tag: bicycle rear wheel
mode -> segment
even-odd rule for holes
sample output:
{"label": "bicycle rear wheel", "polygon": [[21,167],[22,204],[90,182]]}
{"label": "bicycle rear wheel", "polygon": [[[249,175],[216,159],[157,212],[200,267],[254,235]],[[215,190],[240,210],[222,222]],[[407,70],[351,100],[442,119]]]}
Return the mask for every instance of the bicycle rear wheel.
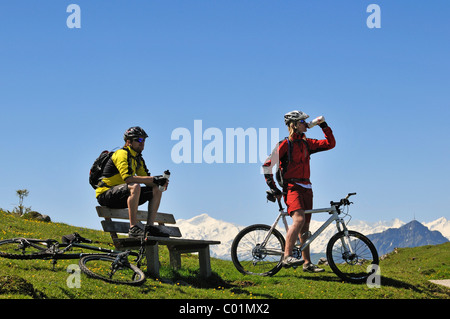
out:
{"label": "bicycle rear wheel", "polygon": [[[348,231],[348,237],[342,232],[335,234],[330,240],[327,246],[327,252],[326,252],[328,263],[331,268],[342,280],[355,283],[362,283],[366,282],[369,276],[375,271],[374,267],[368,267],[371,265],[378,265],[379,261],[377,250],[371,241],[363,235],[354,231]],[[352,248],[353,253],[345,248],[349,244]]]}
{"label": "bicycle rear wheel", "polygon": [[134,265],[130,264],[127,259],[118,261],[117,256],[113,256],[104,254],[91,254],[84,256],[80,259],[79,264],[81,270],[90,277],[103,280],[110,283],[133,285],[137,286],[143,284],[145,281],[145,275],[143,271]]}
{"label": "bicycle rear wheel", "polygon": [[270,226],[261,224],[255,224],[247,227],[238,233],[232,244],[231,251],[232,260],[237,270],[244,274],[267,276],[271,276],[277,273],[282,267],[281,262],[284,252],[285,240],[281,233],[275,229],[270,235],[266,244],[262,246],[264,240],[269,234]]}
{"label": "bicycle rear wheel", "polygon": [[14,238],[10,239],[0,240],[0,257],[12,259],[42,259],[51,255],[48,251],[49,245],[48,247],[49,242],[45,240],[38,239],[24,238]]}

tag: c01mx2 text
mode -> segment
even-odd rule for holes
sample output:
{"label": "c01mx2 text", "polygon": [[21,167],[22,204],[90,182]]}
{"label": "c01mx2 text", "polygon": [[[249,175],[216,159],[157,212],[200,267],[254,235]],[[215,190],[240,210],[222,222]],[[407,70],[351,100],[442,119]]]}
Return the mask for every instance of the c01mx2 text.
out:
{"label": "c01mx2 text", "polygon": [[254,303],[256,304],[225,304],[223,307],[223,313],[240,314],[257,314],[259,313],[264,314],[269,314],[269,304],[260,304]]}
{"label": "c01mx2 text", "polygon": [[193,305],[188,303],[185,305],[180,306],[179,313],[182,314],[203,314],[209,317],[213,312],[228,314],[269,314],[269,304],[262,304],[254,303],[250,304],[242,303],[228,303],[223,305],[222,308],[212,306],[198,305]]}

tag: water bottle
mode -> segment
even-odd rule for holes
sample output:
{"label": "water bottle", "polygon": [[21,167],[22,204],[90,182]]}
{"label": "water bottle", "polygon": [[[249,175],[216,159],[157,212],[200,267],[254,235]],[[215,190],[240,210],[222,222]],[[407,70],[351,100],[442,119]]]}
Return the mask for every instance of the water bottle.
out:
{"label": "water bottle", "polygon": [[[170,172],[171,171],[167,170],[165,171],[164,172],[163,177],[167,179],[168,181],[170,177]],[[165,191],[167,188],[164,186],[159,186],[159,190],[161,191]]]}
{"label": "water bottle", "polygon": [[316,118],[312,121],[308,123],[308,127],[311,128],[315,126],[324,122],[325,120],[324,116],[320,116]]}

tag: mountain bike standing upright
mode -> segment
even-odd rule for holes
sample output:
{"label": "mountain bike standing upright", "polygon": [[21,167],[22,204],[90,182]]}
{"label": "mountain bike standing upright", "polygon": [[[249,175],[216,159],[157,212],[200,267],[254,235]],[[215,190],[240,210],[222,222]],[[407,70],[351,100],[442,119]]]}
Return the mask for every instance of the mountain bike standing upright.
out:
{"label": "mountain bike standing upright", "polygon": [[[327,262],[335,274],[345,281],[356,283],[362,283],[367,281],[368,277],[377,270],[373,265],[378,265],[379,261],[377,250],[371,241],[365,236],[355,231],[348,230],[345,222],[342,216],[344,207],[350,205],[349,197],[357,193],[349,193],[346,197],[337,202],[330,201],[330,207],[318,209],[306,210],[304,214],[328,212],[331,216],[324,224],[301,245],[299,239],[293,250],[293,257],[302,258],[302,251],[314,241],[332,222],[336,222],[337,232],[328,242],[326,250]],[[279,213],[275,221],[272,225],[257,224],[249,226],[239,232],[232,243],[231,252],[232,260],[237,270],[244,274],[267,276],[275,275],[282,267],[282,259],[284,254],[285,240],[282,234],[275,228],[281,218],[287,232],[288,224],[286,220],[287,213],[282,206],[280,199],[276,199],[279,207]],[[275,197],[272,192],[267,191],[267,199],[275,203]],[[348,215],[347,211],[344,217]]]}

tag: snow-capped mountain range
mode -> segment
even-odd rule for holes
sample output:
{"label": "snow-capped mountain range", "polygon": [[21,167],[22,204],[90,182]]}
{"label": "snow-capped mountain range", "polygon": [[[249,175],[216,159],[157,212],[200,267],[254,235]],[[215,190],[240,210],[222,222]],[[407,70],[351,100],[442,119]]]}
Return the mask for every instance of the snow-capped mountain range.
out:
{"label": "snow-capped mountain range", "polygon": [[[231,260],[230,249],[234,238],[240,230],[247,227],[215,219],[206,214],[202,214],[189,219],[181,219],[177,220],[177,226],[179,227],[184,238],[198,239],[217,240],[221,241],[221,245],[212,245],[210,248],[212,257]],[[357,231],[366,235],[380,233],[390,228],[398,228],[406,224],[397,218],[389,221],[369,222],[355,220],[351,220],[347,227],[351,230]],[[328,242],[332,235],[337,232],[336,228],[333,223],[311,244],[311,253],[324,253]],[[422,224],[432,231],[438,231],[445,237],[450,240],[450,221],[443,217],[430,222],[422,222]],[[312,220],[310,226],[312,233],[321,226],[323,222]],[[277,229],[285,235],[285,231],[281,228],[282,223],[280,222]]]}

